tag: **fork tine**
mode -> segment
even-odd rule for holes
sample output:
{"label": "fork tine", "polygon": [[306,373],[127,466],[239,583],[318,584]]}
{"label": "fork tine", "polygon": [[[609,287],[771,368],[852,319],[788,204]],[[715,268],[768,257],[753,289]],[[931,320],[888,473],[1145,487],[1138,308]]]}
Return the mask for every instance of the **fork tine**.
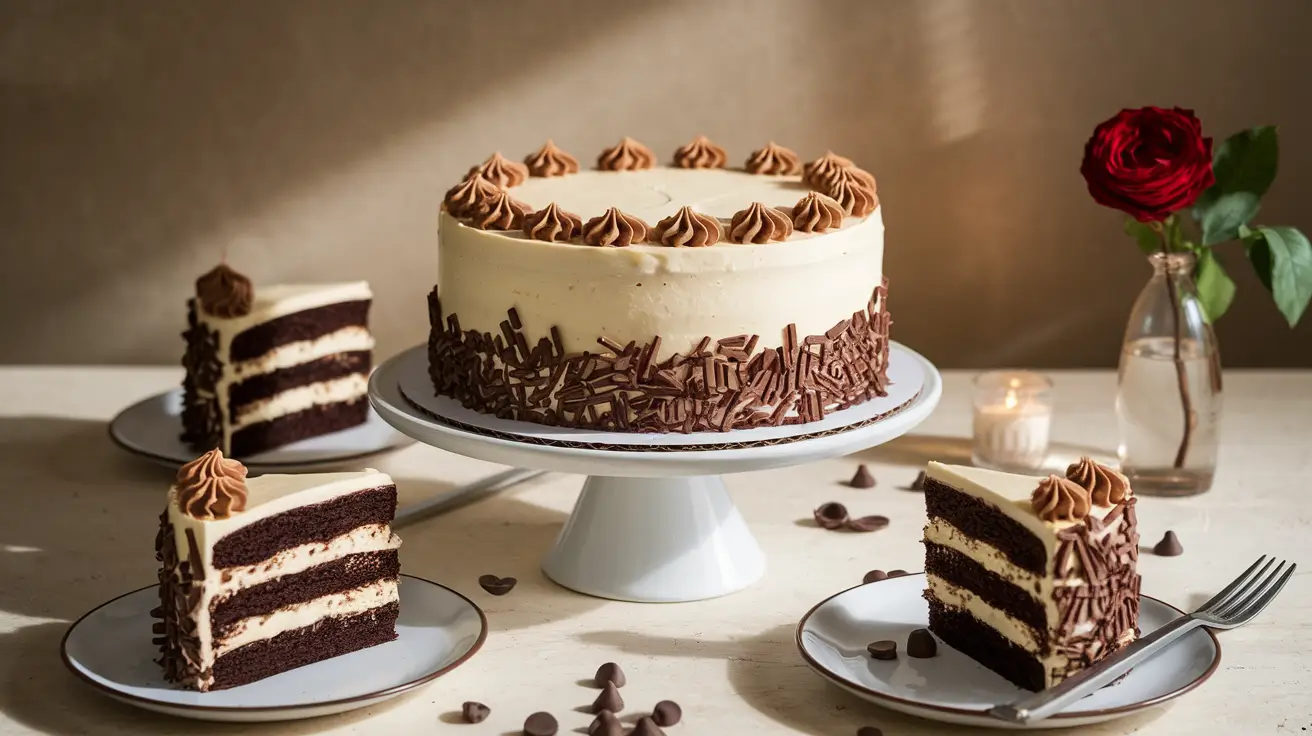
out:
{"label": "fork tine", "polygon": [[1246,570],[1218,593],[1197,609],[1200,612],[1209,612],[1216,606],[1226,601],[1238,588],[1246,583],[1249,577],[1263,562],[1267,560],[1267,556],[1263,555]]}
{"label": "fork tine", "polygon": [[[1223,619],[1233,618],[1236,613],[1260,597],[1283,572],[1288,563],[1280,559],[1278,566],[1267,575],[1266,571],[1270,564],[1263,568],[1260,579],[1256,579],[1240,591],[1223,605],[1212,611],[1213,615]],[[1277,562],[1273,557],[1272,562]]]}
{"label": "fork tine", "polygon": [[1250,620],[1263,610],[1276,596],[1280,592],[1296,570],[1297,564],[1291,564],[1289,568],[1268,590],[1259,598],[1250,602],[1246,602],[1245,606],[1232,616],[1236,623],[1242,624]]}

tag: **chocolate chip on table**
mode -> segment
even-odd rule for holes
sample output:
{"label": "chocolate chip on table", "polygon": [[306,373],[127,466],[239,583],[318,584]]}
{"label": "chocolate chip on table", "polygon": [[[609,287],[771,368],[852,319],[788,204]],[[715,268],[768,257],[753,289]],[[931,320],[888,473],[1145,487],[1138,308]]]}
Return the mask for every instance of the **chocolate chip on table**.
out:
{"label": "chocolate chip on table", "polygon": [[831,530],[840,528],[846,524],[849,517],[847,509],[843,504],[836,502],[828,502],[815,509],[813,513],[816,523],[823,528]]}
{"label": "chocolate chip on table", "polygon": [[868,489],[876,486],[876,480],[868,468],[865,464],[860,464],[848,484],[852,487],[862,489]]}
{"label": "chocolate chip on table", "polygon": [[556,736],[559,727],[557,720],[550,714],[546,712],[536,712],[531,715],[525,720],[523,730],[524,736]]}
{"label": "chocolate chip on table", "polygon": [[643,716],[637,723],[634,728],[630,733],[630,736],[664,736],[664,732],[658,726],[651,717]]}
{"label": "chocolate chip on table", "polygon": [[618,717],[613,712],[606,710],[602,710],[589,726],[588,731],[589,736],[623,736],[624,732],[624,728]]}
{"label": "chocolate chip on table", "polygon": [[924,491],[924,484],[926,476],[925,471],[921,470],[918,474],[914,481],[908,486],[907,490],[916,491]]}
{"label": "chocolate chip on table", "polygon": [[895,641],[889,640],[880,640],[868,644],[867,651],[873,659],[882,660],[892,660],[897,658],[897,645]]}
{"label": "chocolate chip on table", "polygon": [[910,574],[905,570],[899,569],[889,570],[886,577],[891,578],[905,576]]}
{"label": "chocolate chip on table", "polygon": [[875,515],[871,515],[848,520],[847,526],[850,530],[858,532],[874,532],[885,528],[889,525],[890,521],[887,516]]}
{"label": "chocolate chip on table", "polygon": [[625,704],[614,682],[607,680],[602,691],[595,700],[592,706],[592,713],[598,713],[605,711],[610,711],[613,713],[617,713],[623,710]]}
{"label": "chocolate chip on table", "polygon": [[1183,553],[1183,548],[1176,534],[1172,531],[1167,531],[1162,539],[1153,547],[1153,551],[1156,555],[1163,556],[1177,556]]}
{"label": "chocolate chip on table", "polygon": [[463,702],[461,711],[463,720],[467,723],[475,724],[483,721],[490,715],[490,708],[482,703],[473,701]]}
{"label": "chocolate chip on table", "polygon": [[882,730],[876,727],[870,726],[865,726],[858,729],[857,736],[883,736]]}
{"label": "chocolate chip on table", "polygon": [[937,642],[929,630],[921,628],[912,631],[908,637],[906,648],[907,655],[914,658],[931,658],[937,655]]}
{"label": "chocolate chip on table", "polygon": [[863,578],[863,584],[885,580],[889,577],[888,572],[878,569],[868,571]]}
{"label": "chocolate chip on table", "polygon": [[495,575],[487,574],[479,577],[478,581],[480,586],[488,593],[497,596],[505,595],[511,591],[517,583],[517,579],[513,577],[508,577],[502,578]]}
{"label": "chocolate chip on table", "polygon": [[668,700],[661,700],[653,708],[652,720],[659,726],[664,727],[672,726],[676,724],[681,720],[682,714],[681,707],[675,702]]}
{"label": "chocolate chip on table", "polygon": [[619,665],[613,662],[607,662],[600,666],[597,671],[594,678],[597,687],[604,687],[607,682],[614,683],[615,687],[620,688],[624,687],[626,683],[626,678],[622,670]]}

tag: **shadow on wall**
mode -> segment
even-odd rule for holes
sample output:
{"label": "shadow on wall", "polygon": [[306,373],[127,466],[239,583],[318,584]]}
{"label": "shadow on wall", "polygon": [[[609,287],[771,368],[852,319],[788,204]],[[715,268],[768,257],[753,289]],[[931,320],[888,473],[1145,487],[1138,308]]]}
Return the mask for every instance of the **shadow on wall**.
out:
{"label": "shadow on wall", "polygon": [[[1296,195],[1312,186],[1312,98],[1298,94],[1312,51],[1293,36],[1312,22],[1312,5],[1277,1],[1172,0],[1145,6],[1130,0],[1036,3],[738,0],[636,4],[570,0],[549,4],[461,3],[359,3],[325,0],[309,15],[282,4],[231,6],[211,1],[139,10],[88,5],[9,4],[0,8],[0,233],[9,266],[0,276],[0,362],[174,362],[184,300],[193,279],[224,253],[257,281],[368,278],[376,289],[374,323],[383,356],[424,339],[423,299],[435,273],[434,209],[442,193],[467,167],[497,149],[518,158],[551,137],[583,160],[624,133],[636,136],[663,154],[700,132],[724,144],[735,161],[771,138],[812,157],[831,147],[875,171],[886,210],[895,335],[946,367],[1019,364],[1043,367],[1114,364],[1124,320],[1148,270],[1114,214],[1091,203],[1077,174],[1079,154],[1092,125],[1121,107],[1153,103],[1196,107],[1214,136],[1266,121],[1283,125],[1282,177],[1264,204],[1263,218],[1299,225]],[[1312,326],[1291,336],[1239,255],[1227,248],[1222,257],[1240,284],[1237,304],[1218,329],[1228,364],[1312,364]],[[1198,38],[1226,38],[1225,53],[1193,54]]]}

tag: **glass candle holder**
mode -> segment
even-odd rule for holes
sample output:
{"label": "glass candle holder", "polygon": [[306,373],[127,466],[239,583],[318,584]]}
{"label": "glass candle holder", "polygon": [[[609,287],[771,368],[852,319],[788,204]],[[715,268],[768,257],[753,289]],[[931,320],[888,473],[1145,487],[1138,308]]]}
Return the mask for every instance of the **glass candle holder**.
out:
{"label": "glass candle holder", "polygon": [[1048,454],[1053,401],[1053,384],[1047,376],[1031,371],[1000,371],[981,373],[974,381],[973,444],[972,461],[977,466],[1015,472],[1031,472],[1041,468]]}

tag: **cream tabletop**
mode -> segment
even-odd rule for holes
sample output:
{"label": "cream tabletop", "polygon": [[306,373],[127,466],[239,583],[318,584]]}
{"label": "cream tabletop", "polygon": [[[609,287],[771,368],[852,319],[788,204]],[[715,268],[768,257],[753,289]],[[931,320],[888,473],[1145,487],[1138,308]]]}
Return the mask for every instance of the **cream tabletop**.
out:
{"label": "cream tabletop", "polygon": [[[318,720],[244,727],[191,722],[142,712],[95,694],[63,669],[57,650],[70,621],[111,597],[153,582],[156,521],[171,474],[122,453],[107,439],[106,422],[124,405],[177,384],[179,371],[165,368],[0,368],[0,734],[196,734],[254,732],[273,734],[514,734],[534,710],[555,713],[565,734],[586,726],[592,718],[580,711],[597,693],[579,683],[605,661],[619,661],[629,677],[623,695],[632,714],[667,698],[682,704],[684,719],[670,734],[854,734],[860,725],[877,725],[890,736],[968,732],[887,712],[841,692],[807,670],[794,645],[797,620],[820,599],[858,583],[869,568],[920,570],[921,495],[902,489],[928,459],[963,462],[969,457],[969,373],[947,371],[941,407],[915,433],[884,447],[801,467],[729,476],[726,482],[770,559],[766,579],[738,594],[698,603],[649,605],[613,602],[581,596],[550,583],[538,570],[582,483],[578,476],[548,475],[401,531],[403,570],[450,585],[474,599],[487,613],[492,631],[483,650],[466,664],[417,692],[377,707]],[[1183,608],[1197,605],[1260,554],[1273,553],[1304,563],[1284,594],[1254,624],[1222,635],[1224,660],[1210,681],[1164,708],[1079,732],[1091,734],[1297,734],[1312,728],[1312,372],[1229,372],[1226,377],[1222,449],[1214,490],[1198,498],[1141,500],[1141,534],[1148,545],[1173,528],[1186,548],[1183,557],[1142,556],[1143,591]],[[1114,451],[1113,372],[1056,372],[1055,461],[1087,449],[1105,455]],[[394,476],[404,505],[494,472],[498,467],[419,445],[370,462]],[[887,514],[892,526],[874,534],[827,533],[813,525],[810,510],[828,500],[842,501],[856,514]],[[475,582],[485,572],[519,577],[520,585],[504,597],[490,597]],[[466,699],[488,703],[492,716],[479,726],[459,725],[454,715]],[[845,485],[859,462],[870,463],[879,485],[858,491]]]}

